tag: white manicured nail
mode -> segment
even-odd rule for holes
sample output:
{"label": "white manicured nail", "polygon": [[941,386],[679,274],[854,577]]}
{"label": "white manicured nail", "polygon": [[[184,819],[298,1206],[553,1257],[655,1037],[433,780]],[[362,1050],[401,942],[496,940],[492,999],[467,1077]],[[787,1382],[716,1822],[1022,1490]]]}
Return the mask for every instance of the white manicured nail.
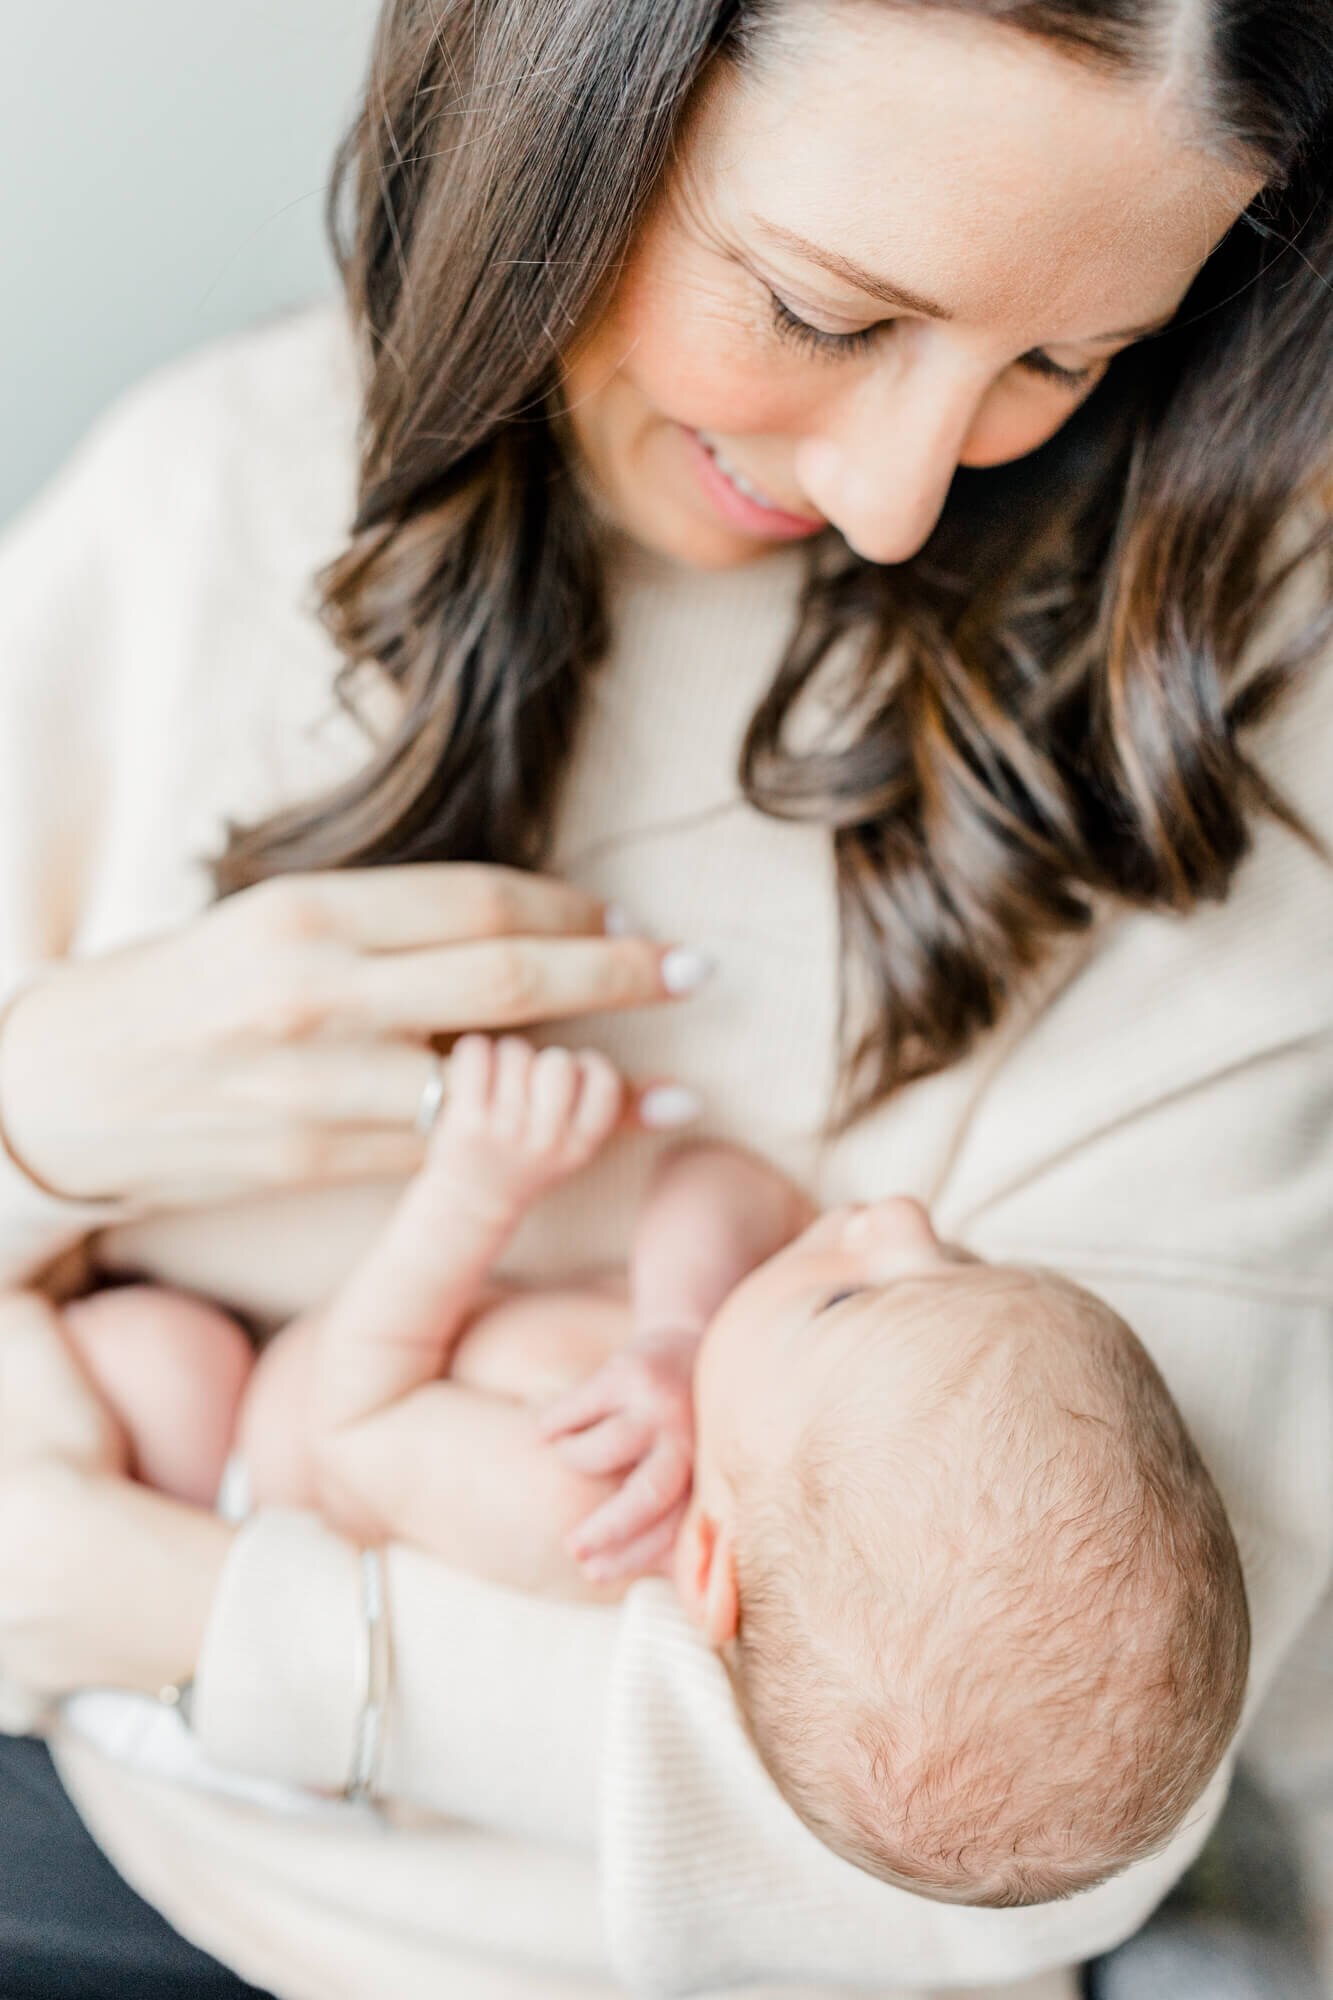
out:
{"label": "white manicured nail", "polygon": [[632,928],[630,917],[625,908],[619,903],[606,904],[604,911],[604,935],[612,937],[623,937],[631,934]]}
{"label": "white manicured nail", "polygon": [[716,961],[707,955],[687,947],[675,947],[666,953],[661,964],[661,980],[668,993],[680,995],[695,991],[714,973]]}
{"label": "white manicured nail", "polygon": [[638,1102],[638,1116],[641,1124],[651,1129],[665,1130],[679,1128],[696,1122],[702,1113],[702,1103],[696,1092],[682,1085],[665,1084],[650,1088],[643,1093]]}

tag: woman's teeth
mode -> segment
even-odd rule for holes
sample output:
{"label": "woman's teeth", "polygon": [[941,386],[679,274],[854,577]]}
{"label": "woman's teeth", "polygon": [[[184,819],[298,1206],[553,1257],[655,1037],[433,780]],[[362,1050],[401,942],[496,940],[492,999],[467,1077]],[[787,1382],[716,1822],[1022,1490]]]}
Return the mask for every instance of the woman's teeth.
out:
{"label": "woman's teeth", "polygon": [[772,511],[783,511],[777,503],[759,489],[742,473],[728,462],[719,448],[707,435],[699,431],[698,438],[728,480],[746,497],[756,504]]}

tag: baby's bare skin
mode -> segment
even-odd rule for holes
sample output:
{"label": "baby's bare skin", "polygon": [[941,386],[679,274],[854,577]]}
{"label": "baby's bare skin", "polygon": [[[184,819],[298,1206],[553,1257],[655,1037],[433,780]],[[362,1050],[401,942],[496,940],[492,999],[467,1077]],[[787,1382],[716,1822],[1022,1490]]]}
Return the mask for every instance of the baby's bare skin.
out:
{"label": "baby's bare skin", "polygon": [[400,1539],[512,1587],[603,1598],[632,1575],[665,1570],[689,1494],[693,1449],[690,1379],[695,1350],[720,1299],[809,1219],[806,1197],[763,1163],[730,1147],[700,1146],[669,1156],[655,1178],[636,1232],[629,1274],[603,1273],[557,1290],[495,1285],[489,1272],[523,1213],[556,1181],[578,1170],[608,1138],[621,1116],[623,1085],[604,1058],[468,1036],[454,1048],[450,1097],[424,1164],[378,1240],[325,1309],[291,1325],[270,1343],[240,1396],[234,1324],[213,1307],[153,1288],[129,1288],[80,1302],[68,1328],[87,1365],[124,1418],[141,1470],[179,1461],[182,1438],[203,1442],[196,1412],[209,1365],[208,1320],[215,1322],[211,1447],[190,1470],[197,1483],[220,1473],[219,1444],[233,1437],[248,1465],[255,1502],[313,1507],[360,1540]]}
{"label": "baby's bare skin", "polygon": [[310,1411],[319,1362],[320,1325],[315,1318],[292,1324],[271,1343],[256,1369],[237,1433],[257,1503],[315,1506],[336,1517],[341,1493],[356,1489],[355,1518],[338,1522],[363,1538],[404,1540],[454,1565],[510,1586],[547,1595],[604,1601],[618,1597],[625,1586],[594,1586],[583,1577],[567,1543],[587,1515],[618,1490],[620,1477],[583,1475],[568,1466],[541,1436],[538,1415],[553,1398],[579,1384],[629,1341],[632,1327],[626,1278],[609,1274],[561,1290],[490,1286],[459,1339],[446,1379],[433,1379],[324,1444],[322,1474],[304,1413]]}

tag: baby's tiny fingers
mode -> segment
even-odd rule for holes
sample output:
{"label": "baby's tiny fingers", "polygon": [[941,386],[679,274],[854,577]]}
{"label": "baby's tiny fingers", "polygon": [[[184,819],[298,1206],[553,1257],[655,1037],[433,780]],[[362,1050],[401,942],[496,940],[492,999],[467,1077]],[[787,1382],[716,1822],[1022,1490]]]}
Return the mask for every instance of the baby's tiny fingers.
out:
{"label": "baby's tiny fingers", "polygon": [[497,1042],[495,1049],[495,1072],[493,1090],[493,1106],[504,1128],[513,1133],[521,1132],[526,1127],[532,1072],[536,1058],[532,1045],[519,1036],[506,1035]]}
{"label": "baby's tiny fingers", "polygon": [[589,1476],[606,1476],[625,1471],[639,1463],[652,1440],[652,1433],[639,1418],[621,1412],[607,1417],[595,1425],[564,1436],[556,1441],[555,1448],[564,1463]]}
{"label": "baby's tiny fingers", "polygon": [[442,1123],[448,1123],[450,1112],[456,1118],[478,1118],[488,1104],[494,1071],[494,1045],[491,1038],[478,1034],[467,1034],[454,1044],[449,1057],[446,1090],[446,1116]]}
{"label": "baby's tiny fingers", "polygon": [[660,1521],[643,1534],[630,1542],[589,1558],[579,1564],[590,1583],[614,1582],[624,1577],[654,1574],[668,1575],[670,1570],[669,1560],[686,1511],[686,1502],[682,1500]]}
{"label": "baby's tiny fingers", "polygon": [[578,1055],[581,1085],[574,1121],[575,1130],[585,1143],[600,1143],[614,1130],[620,1118],[626,1090],[619,1073],[611,1062],[597,1050],[581,1050]]}
{"label": "baby's tiny fingers", "polygon": [[580,1562],[599,1551],[635,1540],[655,1525],[683,1496],[689,1485],[692,1470],[688,1455],[668,1440],[659,1443],[627,1479],[622,1487],[575,1530],[568,1543],[571,1552]]}
{"label": "baby's tiny fingers", "polygon": [[541,1143],[550,1144],[567,1125],[576,1100],[580,1080],[577,1061],[568,1050],[551,1044],[540,1051],[533,1066],[531,1080],[531,1109],[534,1134]]}
{"label": "baby's tiny fingers", "polygon": [[542,1440],[549,1442],[569,1432],[580,1431],[612,1414],[623,1405],[623,1393],[607,1375],[605,1369],[600,1369],[583,1382],[555,1397],[537,1414],[537,1433]]}

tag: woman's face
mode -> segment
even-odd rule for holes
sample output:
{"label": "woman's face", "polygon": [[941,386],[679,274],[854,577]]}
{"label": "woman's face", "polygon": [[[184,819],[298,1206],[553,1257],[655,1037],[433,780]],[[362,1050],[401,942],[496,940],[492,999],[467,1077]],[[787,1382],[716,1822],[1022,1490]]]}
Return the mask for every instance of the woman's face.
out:
{"label": "woman's face", "polygon": [[796,0],[787,28],[746,72],[719,62],[700,91],[678,158],[606,310],[569,354],[565,382],[576,438],[602,507],[637,542],[697,567],[729,568],[831,523],[859,555],[878,563],[904,562],[928,539],[958,464],[982,468],[1024,455],[1050,437],[1089,393],[1115,353],[1168,320],[1206,257],[1260,185],[1201,146],[1173,78],[1130,81],[1083,66],[1044,43],[947,10],[902,8],[867,0]]}

